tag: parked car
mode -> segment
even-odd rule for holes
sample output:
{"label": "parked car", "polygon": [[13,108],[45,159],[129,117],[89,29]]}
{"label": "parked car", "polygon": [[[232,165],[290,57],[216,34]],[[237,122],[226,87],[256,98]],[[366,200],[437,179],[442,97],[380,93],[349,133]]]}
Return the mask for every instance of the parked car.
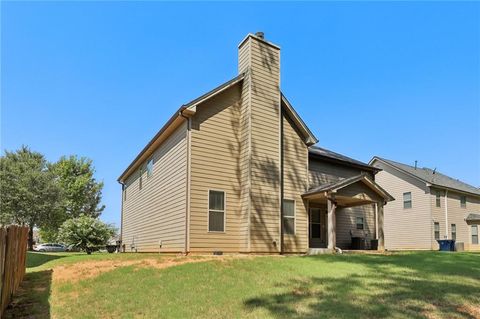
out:
{"label": "parked car", "polygon": [[44,243],[46,244],[41,244],[36,246],[34,249],[35,251],[42,252],[65,252],[66,250],[65,246],[61,244],[51,243]]}

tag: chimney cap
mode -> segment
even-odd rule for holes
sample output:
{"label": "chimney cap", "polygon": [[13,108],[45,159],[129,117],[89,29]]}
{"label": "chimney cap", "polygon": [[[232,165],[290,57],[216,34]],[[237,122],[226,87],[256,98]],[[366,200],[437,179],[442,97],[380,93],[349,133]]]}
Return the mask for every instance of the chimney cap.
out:
{"label": "chimney cap", "polygon": [[256,32],[255,35],[256,36],[261,39],[264,39],[264,32]]}

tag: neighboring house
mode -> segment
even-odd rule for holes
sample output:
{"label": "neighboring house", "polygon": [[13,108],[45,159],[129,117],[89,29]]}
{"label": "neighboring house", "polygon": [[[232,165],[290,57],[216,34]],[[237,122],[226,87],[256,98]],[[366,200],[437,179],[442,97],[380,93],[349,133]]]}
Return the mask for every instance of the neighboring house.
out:
{"label": "neighboring house", "polygon": [[370,162],[371,165],[382,170],[376,175],[376,181],[385,189],[397,199],[387,206],[384,211],[385,235],[385,245],[387,249],[438,249],[437,239],[453,239],[459,242],[463,242],[466,250],[480,250],[479,240],[480,220],[480,189],[467,184],[442,174],[435,170],[407,165],[378,157],[374,157]]}
{"label": "neighboring house", "polygon": [[123,186],[122,201],[121,238],[125,251],[200,252],[286,253],[306,253],[311,248],[350,248],[353,236],[369,240],[378,238],[378,247],[383,250],[383,204],[394,199],[373,181],[378,169],[341,155],[313,146],[317,140],[280,90],[280,47],[264,40],[263,33],[249,34],[239,45],[238,76],[180,108],[139,154],[118,179]]}

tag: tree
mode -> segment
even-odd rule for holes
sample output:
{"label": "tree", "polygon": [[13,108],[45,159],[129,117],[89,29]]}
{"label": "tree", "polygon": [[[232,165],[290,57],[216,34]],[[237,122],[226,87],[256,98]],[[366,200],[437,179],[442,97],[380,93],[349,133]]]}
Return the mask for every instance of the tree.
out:
{"label": "tree", "polygon": [[61,159],[50,167],[53,172],[57,177],[57,181],[62,191],[62,206],[66,215],[64,219],[71,218],[75,218],[81,215],[86,215],[94,217],[98,217],[104,209],[104,205],[100,205],[103,186],[103,182],[97,182],[94,176],[95,170],[92,164],[92,160],[82,157],[72,156],[66,157],[64,155]]}
{"label": "tree", "polygon": [[23,146],[15,152],[5,152],[5,156],[0,157],[0,223],[5,224],[13,223],[28,226],[29,228],[29,235],[28,242],[29,250],[33,250],[33,230],[35,226],[41,227],[49,225],[51,220],[57,220],[60,213],[60,209],[59,205],[61,196],[61,192],[55,179],[55,175],[48,168],[48,163],[42,154],[31,151],[27,146]]}
{"label": "tree", "polygon": [[90,217],[92,216],[81,215],[80,217],[67,220],[62,225],[59,230],[58,239],[63,242],[85,251],[89,254],[97,247],[106,245],[111,237],[115,235],[116,231],[114,227],[104,223],[97,218]]}

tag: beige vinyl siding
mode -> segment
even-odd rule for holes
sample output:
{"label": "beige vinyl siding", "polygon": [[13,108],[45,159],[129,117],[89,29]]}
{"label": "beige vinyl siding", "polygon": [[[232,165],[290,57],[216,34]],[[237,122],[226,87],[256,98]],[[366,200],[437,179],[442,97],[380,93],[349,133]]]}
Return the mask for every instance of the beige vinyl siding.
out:
{"label": "beige vinyl siding", "polygon": [[[243,184],[242,175],[241,141],[244,138],[240,123],[241,115],[241,89],[239,85],[233,87],[205,102],[197,106],[197,111],[192,119],[191,142],[191,179],[190,224],[190,252],[218,251],[231,252],[237,252],[245,249],[245,225],[242,221],[245,213],[241,210],[242,188]],[[226,195],[225,208],[225,232],[208,232],[208,198],[209,190],[217,190],[224,191]]]}
{"label": "beige vinyl siding", "polygon": [[[479,245],[471,245],[471,227],[466,223],[465,219],[470,212],[480,212],[480,198],[471,195],[467,195],[467,204],[466,208],[462,208],[460,204],[460,197],[465,195],[449,189],[447,202],[448,204],[448,238],[451,239],[451,223],[456,225],[457,242],[463,242],[467,250],[471,250],[480,249]],[[436,188],[432,188],[432,214],[434,219],[440,221],[440,238],[444,239],[446,234],[445,231],[445,191],[442,189],[441,208],[435,207],[435,196]],[[438,249],[438,245],[434,245],[434,249]]]}
{"label": "beige vinyl siding", "polygon": [[308,249],[308,220],[306,203],[304,203],[301,196],[307,189],[308,165],[308,150],[300,135],[298,134],[291,121],[288,117],[284,117],[283,126],[283,131],[284,137],[283,144],[284,166],[284,198],[287,199],[295,200],[295,235],[284,235],[284,248],[285,252],[306,252]]}
{"label": "beige vinyl siding", "polygon": [[[392,250],[399,249],[431,249],[434,244],[433,235],[433,223],[431,211],[431,195],[424,183],[389,166],[379,161],[374,161],[373,166],[383,169],[375,177],[376,182],[394,197],[396,200],[388,203],[384,208],[384,219],[385,247]],[[412,208],[406,209],[403,208],[403,194],[407,192],[411,192],[412,200]],[[441,231],[445,224],[440,220],[434,220],[440,223]]]}
{"label": "beige vinyl siding", "polygon": [[[349,249],[351,246],[351,239],[352,235],[361,237],[365,236],[367,240],[367,245],[370,245],[370,241],[375,238],[375,212],[373,204],[359,206],[346,208],[339,208],[336,213],[336,242],[338,247],[342,249]],[[356,217],[364,217],[364,230],[362,231],[356,229]]]}
{"label": "beige vinyl siding", "polygon": [[279,133],[280,129],[280,93],[279,89],[280,81],[280,53],[278,49],[251,37],[242,45],[250,45],[246,58],[250,64],[249,72],[250,87],[251,135],[250,140],[251,155],[250,180],[251,185],[250,206],[250,252],[278,252],[280,244],[274,245],[274,241],[279,244],[280,236],[280,187],[279,183],[280,161]]}
{"label": "beige vinyl siding", "polygon": [[[240,124],[239,146],[240,148],[240,163],[239,172],[241,177],[240,206],[241,212],[240,229],[239,231],[243,239],[240,244],[242,252],[246,252],[250,251],[250,226],[249,217],[250,213],[251,175],[250,168],[251,146],[251,107],[250,103],[251,93],[251,80],[249,75],[246,75],[242,83],[241,93]],[[238,68],[239,74],[248,72],[251,63],[250,56],[250,50],[251,46],[249,40],[238,50]]]}
{"label": "beige vinyl siding", "polygon": [[[147,162],[143,163],[142,190],[139,189],[140,169],[131,175],[126,181],[127,200],[123,202],[122,239],[128,252],[134,242],[138,252],[156,252],[160,251],[171,252],[180,252],[184,250],[185,242],[186,183],[186,140],[187,126],[186,121],[166,139],[163,143],[153,154],[153,174],[148,177],[145,168]],[[162,241],[161,250],[158,242]]]}
{"label": "beige vinyl siding", "polygon": [[309,163],[309,178],[310,188],[333,182],[346,178],[352,177],[360,174],[362,171],[358,169],[353,168],[339,164],[335,164],[317,159],[310,158]]}

